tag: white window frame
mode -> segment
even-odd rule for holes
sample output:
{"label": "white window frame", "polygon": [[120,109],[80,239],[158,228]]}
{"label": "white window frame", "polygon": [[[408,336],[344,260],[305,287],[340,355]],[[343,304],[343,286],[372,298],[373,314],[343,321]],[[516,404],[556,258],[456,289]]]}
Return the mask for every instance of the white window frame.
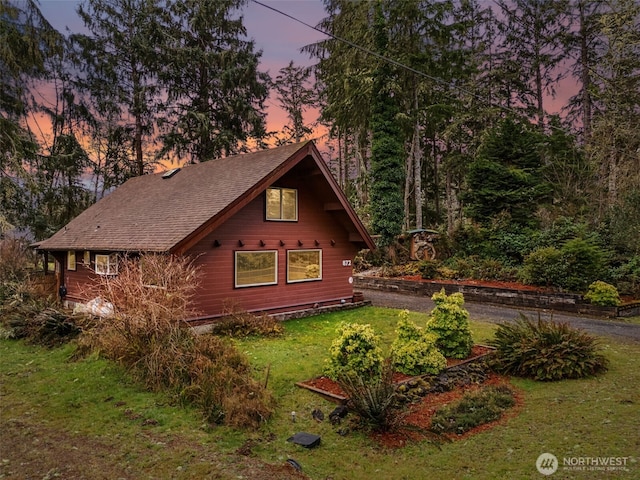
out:
{"label": "white window frame", "polygon": [[[287,250],[287,283],[296,283],[305,282],[320,281],[323,279],[322,256],[322,249],[293,249],[291,250]],[[314,278],[291,279],[290,271],[291,263],[290,258],[290,254],[295,253],[302,253],[304,252],[318,252],[318,257],[319,276]]]}
{"label": "white window frame", "polygon": [[[297,189],[281,187],[269,187],[265,193],[265,217],[267,221],[273,221],[294,222],[298,221],[298,191]],[[295,195],[295,214],[294,218],[283,218],[283,192],[293,192]],[[274,190],[279,191],[280,197],[280,213],[279,217],[270,217],[269,214],[268,202],[269,200],[269,191]]]}
{"label": "white window frame", "polygon": [[77,262],[76,251],[74,250],[69,250],[67,253],[67,270],[70,271],[76,271],[77,267]]}
{"label": "white window frame", "polygon": [[[118,275],[118,254],[95,254],[95,273],[99,275]],[[103,268],[103,266],[106,262],[106,269]]]}
{"label": "white window frame", "polygon": [[[278,284],[278,250],[250,250],[242,251],[235,251],[234,256],[234,284],[235,288],[240,288],[261,286],[276,285]],[[275,260],[274,273],[272,281],[263,282],[247,284],[241,283],[243,284],[238,284],[238,260],[242,255],[255,254],[264,254],[268,253],[273,255]]]}

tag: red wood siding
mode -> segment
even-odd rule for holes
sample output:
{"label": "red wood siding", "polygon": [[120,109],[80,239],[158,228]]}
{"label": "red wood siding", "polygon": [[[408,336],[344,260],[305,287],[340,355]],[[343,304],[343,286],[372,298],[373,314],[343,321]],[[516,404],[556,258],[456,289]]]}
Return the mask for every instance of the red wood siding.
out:
{"label": "red wood siding", "polygon": [[[341,222],[345,212],[333,212],[325,207],[328,203],[336,206],[336,200],[324,185],[313,185],[314,181],[324,182],[324,177],[316,175],[311,179],[291,173],[284,176],[274,185],[298,189],[298,222],[265,221],[265,194],[264,192],[221,226],[204,238],[188,251],[200,267],[200,287],[194,305],[199,317],[213,317],[221,315],[224,303],[230,303],[249,311],[264,311],[277,312],[293,310],[314,305],[328,305],[338,303],[343,300],[351,303],[353,295],[352,266],[343,266],[343,261],[352,261],[358,250],[357,246],[349,240],[349,233]],[[235,251],[257,251],[278,250],[278,285],[234,288]],[[287,251],[298,249],[322,249],[322,280],[287,284]],[[66,266],[66,252],[62,264],[68,301],[87,301],[87,285],[95,282],[97,275],[82,263],[83,252],[77,251],[77,271],[67,271]],[[92,263],[96,252],[92,252]],[[216,240],[221,246],[215,246]]]}
{"label": "red wood siding", "polygon": [[[323,199],[316,198],[303,180],[290,176],[276,185],[298,189],[298,222],[265,221],[264,194],[260,195],[228,221],[197,244],[189,253],[197,257],[196,263],[201,267],[201,286],[197,297],[196,308],[203,317],[219,315],[225,302],[230,302],[248,311],[282,311],[315,304],[327,304],[336,303],[343,299],[350,302],[353,295],[353,286],[349,281],[352,276],[352,266],[343,266],[343,260],[352,261],[357,251],[356,246],[348,240],[348,232],[337,223],[330,212],[325,211]],[[234,251],[256,251],[278,250],[278,285],[234,288]],[[291,249],[322,249],[322,280],[287,284],[287,252]],[[243,242],[245,246],[239,246],[239,241]],[[220,246],[214,246],[216,239]],[[304,243],[300,247],[298,241]]]}
{"label": "red wood siding", "polygon": [[[89,285],[93,285],[97,280],[98,276],[93,272],[94,265],[88,266],[83,263],[83,251],[76,251],[76,271],[67,270],[67,254],[65,251],[62,263],[64,270],[64,284],[67,289],[67,293],[66,300],[83,302],[92,299],[87,297]],[[94,261],[94,256],[92,253],[91,260]]]}

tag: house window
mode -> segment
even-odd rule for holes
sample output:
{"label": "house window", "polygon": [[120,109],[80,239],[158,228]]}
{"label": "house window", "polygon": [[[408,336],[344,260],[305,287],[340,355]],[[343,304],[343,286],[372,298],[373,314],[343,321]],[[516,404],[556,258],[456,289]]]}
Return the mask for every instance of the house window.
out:
{"label": "house window", "polygon": [[68,251],[67,258],[67,270],[74,271],[76,270],[76,252],[74,251]]}
{"label": "house window", "polygon": [[271,187],[266,190],[266,220],[285,221],[297,221],[298,217],[297,198],[297,190],[287,188]]}
{"label": "house window", "polygon": [[90,251],[84,251],[84,255],[83,262],[86,266],[89,266],[90,264]]}
{"label": "house window", "polygon": [[291,283],[318,280],[322,280],[322,254],[321,250],[287,250],[287,282]]}
{"label": "house window", "polygon": [[277,284],[277,251],[237,251],[235,254],[235,287],[241,287]]}
{"label": "house window", "polygon": [[117,275],[118,271],[118,260],[116,254],[111,254],[107,255],[103,254],[95,254],[95,273],[101,275]]}

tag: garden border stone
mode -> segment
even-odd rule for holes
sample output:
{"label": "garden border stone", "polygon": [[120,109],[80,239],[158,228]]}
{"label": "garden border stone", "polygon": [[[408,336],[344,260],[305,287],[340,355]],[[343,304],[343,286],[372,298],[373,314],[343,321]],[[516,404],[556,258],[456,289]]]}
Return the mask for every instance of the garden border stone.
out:
{"label": "garden border stone", "polygon": [[446,283],[435,280],[416,281],[403,279],[365,276],[354,276],[354,286],[358,288],[389,291],[429,297],[444,288],[447,294],[458,292],[462,293],[466,301],[519,307],[562,311],[607,318],[628,317],[640,315],[640,302],[635,302],[624,305],[607,307],[593,305],[584,299],[583,295],[563,292],[535,291],[493,287],[479,285],[465,284],[464,282]]}

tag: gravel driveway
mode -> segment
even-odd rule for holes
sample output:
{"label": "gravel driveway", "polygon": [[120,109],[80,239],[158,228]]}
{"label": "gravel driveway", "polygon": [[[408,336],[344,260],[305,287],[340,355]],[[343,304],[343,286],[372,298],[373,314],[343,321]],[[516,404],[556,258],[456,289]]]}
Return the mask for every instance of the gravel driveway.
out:
{"label": "gravel driveway", "polygon": [[[640,325],[617,320],[605,320],[550,311],[533,309],[518,309],[507,306],[500,306],[482,303],[465,302],[465,308],[470,312],[470,319],[494,323],[501,323],[519,318],[520,312],[536,320],[539,314],[542,319],[568,323],[573,326],[597,335],[611,336],[617,339],[624,339],[634,342],[640,342]],[[358,288],[364,292],[365,300],[369,300],[376,306],[404,309],[421,312],[430,312],[434,306],[433,301],[428,297],[377,290]]]}

